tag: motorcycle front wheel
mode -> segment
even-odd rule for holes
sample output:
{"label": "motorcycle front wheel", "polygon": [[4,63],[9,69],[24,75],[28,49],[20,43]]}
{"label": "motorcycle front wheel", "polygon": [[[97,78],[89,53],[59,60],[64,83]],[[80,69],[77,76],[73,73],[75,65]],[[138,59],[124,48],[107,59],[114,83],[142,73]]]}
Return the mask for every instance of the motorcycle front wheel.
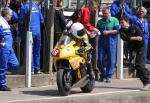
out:
{"label": "motorcycle front wheel", "polygon": [[57,85],[59,93],[61,96],[66,96],[70,93],[71,89],[71,86],[72,78],[70,74],[68,74],[68,71],[64,68],[60,69],[58,69],[57,72]]}

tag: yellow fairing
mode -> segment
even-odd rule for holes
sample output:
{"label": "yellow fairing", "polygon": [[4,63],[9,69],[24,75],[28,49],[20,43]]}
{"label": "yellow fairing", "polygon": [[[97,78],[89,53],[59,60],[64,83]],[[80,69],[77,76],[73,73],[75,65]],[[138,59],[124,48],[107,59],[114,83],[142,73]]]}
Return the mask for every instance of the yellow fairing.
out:
{"label": "yellow fairing", "polygon": [[69,60],[68,56],[69,57],[79,56],[75,54],[75,51],[79,49],[79,47],[78,46],[74,46],[75,42],[76,41],[73,41],[68,44],[68,45],[61,49],[59,57],[60,58],[64,59],[62,58],[68,58],[68,60]]}
{"label": "yellow fairing", "polygon": [[78,45],[74,45],[77,43],[75,41],[71,41],[68,45],[62,48],[60,46],[59,50],[60,48],[60,52],[59,57],[54,57],[54,63],[56,67],[56,64],[57,60],[64,59],[68,60],[69,61],[71,66],[74,70],[79,68],[80,67],[80,63],[84,62],[83,61],[83,57],[81,57],[74,52],[80,48]]}
{"label": "yellow fairing", "polygon": [[78,57],[72,58],[69,60],[70,64],[74,70],[79,68],[80,67],[80,63],[84,62],[83,61],[83,58],[79,56]]}

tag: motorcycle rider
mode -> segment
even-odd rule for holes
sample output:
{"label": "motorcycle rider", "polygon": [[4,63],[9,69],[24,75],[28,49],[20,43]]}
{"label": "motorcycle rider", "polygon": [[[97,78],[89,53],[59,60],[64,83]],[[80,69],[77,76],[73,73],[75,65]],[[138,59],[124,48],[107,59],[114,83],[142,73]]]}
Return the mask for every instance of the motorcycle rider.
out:
{"label": "motorcycle rider", "polygon": [[[91,79],[95,79],[95,77],[93,69],[91,63],[91,55],[90,51],[92,48],[91,44],[89,42],[88,38],[87,31],[84,26],[80,23],[78,22],[76,22],[72,24],[70,29],[70,33],[76,38],[74,38],[77,43],[80,44],[81,44],[81,48],[79,50],[78,49],[76,53],[81,54],[82,57],[82,54],[88,51],[89,51],[88,57],[84,59],[87,59],[87,67],[90,80]],[[83,44],[85,45],[82,45]]]}

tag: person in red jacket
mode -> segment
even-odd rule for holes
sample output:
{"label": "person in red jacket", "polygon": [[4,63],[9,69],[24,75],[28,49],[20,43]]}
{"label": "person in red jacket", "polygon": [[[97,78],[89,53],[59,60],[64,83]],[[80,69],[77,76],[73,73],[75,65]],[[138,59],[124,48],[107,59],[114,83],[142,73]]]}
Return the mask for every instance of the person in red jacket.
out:
{"label": "person in red jacket", "polygon": [[80,11],[80,12],[79,16],[78,21],[83,24],[86,29],[90,32],[96,31],[94,32],[99,32],[98,29],[96,29],[92,24],[91,26],[90,20],[91,16],[91,12],[96,11],[98,8],[97,2],[94,0],[90,0],[89,5],[85,5]]}
{"label": "person in red jacket", "polygon": [[[78,21],[83,24],[85,28],[88,32],[88,34],[87,32],[89,38],[93,38],[98,34],[99,36],[100,32],[100,31],[91,24],[90,21],[92,12],[96,11],[98,8],[98,2],[95,0],[90,0],[89,3],[87,3],[83,8],[82,7],[78,16]],[[94,68],[93,68],[95,64],[94,62],[95,60],[93,56],[91,56],[95,54],[93,53],[96,53],[95,47],[96,49],[95,41],[96,40],[92,39],[90,41],[91,46],[92,44],[93,50],[92,54],[90,54],[90,55],[92,59],[92,64],[94,65],[90,65],[93,67],[91,67],[92,69],[90,71],[94,78],[95,80]]]}

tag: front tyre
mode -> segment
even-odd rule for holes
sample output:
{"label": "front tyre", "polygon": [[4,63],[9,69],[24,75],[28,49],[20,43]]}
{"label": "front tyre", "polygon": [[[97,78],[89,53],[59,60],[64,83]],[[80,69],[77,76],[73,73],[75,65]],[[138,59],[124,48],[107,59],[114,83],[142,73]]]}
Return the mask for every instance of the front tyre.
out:
{"label": "front tyre", "polygon": [[57,85],[59,93],[61,96],[67,96],[70,92],[71,88],[71,84],[72,78],[70,74],[69,77],[67,73],[68,73],[64,68],[62,69],[58,69],[57,72]]}

